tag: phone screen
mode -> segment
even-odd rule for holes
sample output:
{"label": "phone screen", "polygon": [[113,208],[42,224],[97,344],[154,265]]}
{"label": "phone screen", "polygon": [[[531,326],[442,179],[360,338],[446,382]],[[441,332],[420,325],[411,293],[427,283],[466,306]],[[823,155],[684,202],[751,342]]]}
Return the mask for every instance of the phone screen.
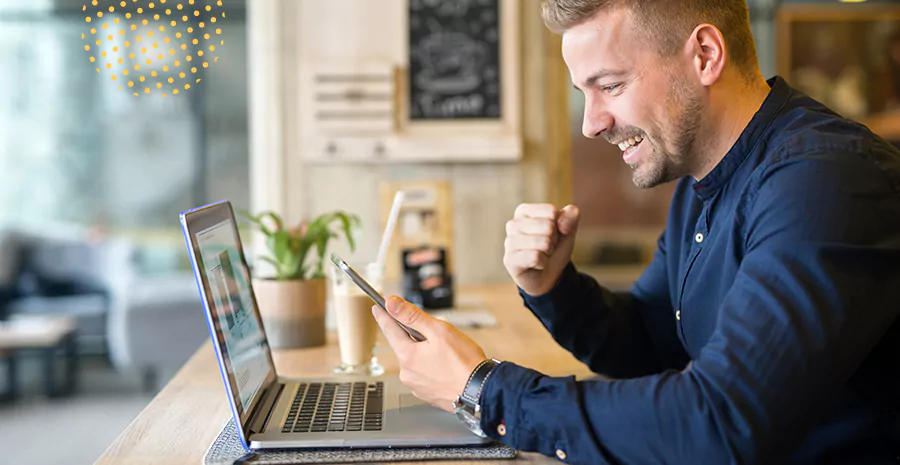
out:
{"label": "phone screen", "polygon": [[342,271],[364,292],[389,316],[406,332],[411,339],[417,342],[425,341],[426,339],[423,335],[414,329],[407,326],[397,320],[387,311],[384,297],[379,293],[354,270],[335,254],[331,253],[331,261]]}

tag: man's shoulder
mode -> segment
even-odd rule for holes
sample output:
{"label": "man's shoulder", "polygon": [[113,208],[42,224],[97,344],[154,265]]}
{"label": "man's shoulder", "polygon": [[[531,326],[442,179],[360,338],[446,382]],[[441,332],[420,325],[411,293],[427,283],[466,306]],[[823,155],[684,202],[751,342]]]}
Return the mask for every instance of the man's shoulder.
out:
{"label": "man's shoulder", "polygon": [[839,173],[847,173],[846,179],[853,179],[852,172],[868,172],[872,176],[883,179],[895,192],[900,192],[900,150],[873,133],[863,124],[842,117],[812,99],[802,96],[791,100],[780,115],[773,121],[767,142],[767,152],[760,167],[762,172],[770,174],[775,170],[791,167],[798,170],[827,171],[835,170]]}

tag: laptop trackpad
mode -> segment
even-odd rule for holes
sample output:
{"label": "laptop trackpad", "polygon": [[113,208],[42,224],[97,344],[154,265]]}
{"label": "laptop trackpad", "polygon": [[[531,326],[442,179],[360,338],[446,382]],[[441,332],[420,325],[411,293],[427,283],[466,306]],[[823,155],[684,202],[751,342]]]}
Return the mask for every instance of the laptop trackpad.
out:
{"label": "laptop trackpad", "polygon": [[428,404],[424,401],[416,397],[410,393],[399,394],[400,413],[420,413],[424,410],[440,410]]}

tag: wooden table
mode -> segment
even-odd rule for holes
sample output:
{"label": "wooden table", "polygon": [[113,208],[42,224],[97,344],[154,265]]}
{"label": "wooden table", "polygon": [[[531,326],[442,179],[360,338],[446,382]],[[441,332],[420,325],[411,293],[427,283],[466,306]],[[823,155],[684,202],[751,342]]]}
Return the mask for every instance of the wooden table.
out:
{"label": "wooden table", "polygon": [[[77,383],[77,357],[75,339],[75,320],[67,316],[23,316],[14,317],[8,321],[0,323],[0,358],[5,359],[7,367],[8,389],[6,393],[0,394],[0,401],[13,401],[17,396],[17,354],[22,351],[40,351],[44,358],[44,373],[47,396],[52,397],[64,394],[69,394],[74,390]],[[56,360],[58,349],[64,349],[66,365],[64,387],[59,389],[56,377]]]}
{"label": "wooden table", "polygon": [[[212,345],[207,341],[96,462],[103,464],[200,464],[207,449],[231,415]],[[498,321],[498,327],[466,331],[470,336],[484,348],[488,356],[517,363],[553,376],[575,375],[583,378],[591,374],[587,368],[555,343],[539,322],[523,306],[514,286],[500,285],[461,289],[461,293],[480,297],[485,308],[493,312]],[[340,360],[336,340],[332,333],[326,346],[319,348],[274,352],[274,359],[278,373],[284,376],[328,376]],[[395,376],[399,370],[396,359],[390,349],[386,348],[376,353],[386,368],[386,376]],[[547,458],[536,454],[520,454],[519,461],[538,463],[559,463],[556,459]]]}

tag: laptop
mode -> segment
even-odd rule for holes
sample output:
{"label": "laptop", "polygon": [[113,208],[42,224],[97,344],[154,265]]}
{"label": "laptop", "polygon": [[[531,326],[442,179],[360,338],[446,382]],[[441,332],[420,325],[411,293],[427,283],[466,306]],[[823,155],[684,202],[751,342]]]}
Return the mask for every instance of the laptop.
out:
{"label": "laptop", "polygon": [[420,401],[394,377],[370,377],[345,375],[325,378],[284,378],[277,375],[258,309],[232,206],[227,200],[180,213],[180,219],[234,421],[244,449],[372,448],[483,445],[490,441],[475,435],[460,423],[455,416]]}

